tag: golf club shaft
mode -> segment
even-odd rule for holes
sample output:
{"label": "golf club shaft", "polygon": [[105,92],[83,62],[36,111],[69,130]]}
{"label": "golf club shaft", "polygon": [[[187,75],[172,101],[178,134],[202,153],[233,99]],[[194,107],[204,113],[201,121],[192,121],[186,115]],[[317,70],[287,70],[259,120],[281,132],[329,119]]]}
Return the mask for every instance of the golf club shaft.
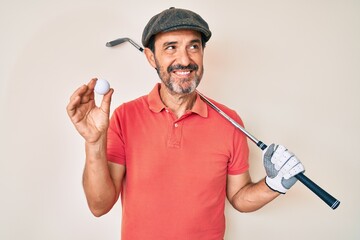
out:
{"label": "golf club shaft", "polygon": [[[333,209],[335,209],[339,206],[340,202],[319,186],[307,177],[302,173],[298,174],[294,176],[307,187],[320,198],[329,206]],[[242,132],[251,140],[262,150],[265,150],[267,147],[267,145],[261,141],[256,138],[242,127],[241,125],[234,120],[209,100],[202,94],[198,92],[197,92],[202,99],[212,108],[226,119],[238,129]]]}
{"label": "golf club shaft", "polygon": [[135,42],[133,40],[129,39],[128,41],[136,48],[140,51],[143,52],[144,49],[139,45]]}

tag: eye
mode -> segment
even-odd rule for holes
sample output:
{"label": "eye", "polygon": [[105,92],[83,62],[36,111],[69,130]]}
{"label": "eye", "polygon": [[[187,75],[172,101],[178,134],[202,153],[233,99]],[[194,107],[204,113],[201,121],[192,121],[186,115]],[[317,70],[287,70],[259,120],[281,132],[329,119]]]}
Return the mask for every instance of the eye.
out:
{"label": "eye", "polygon": [[175,46],[171,45],[168,46],[164,49],[167,50],[174,50],[175,48]]}
{"label": "eye", "polygon": [[199,44],[195,44],[191,45],[189,49],[192,50],[196,50],[200,49],[200,48]]}

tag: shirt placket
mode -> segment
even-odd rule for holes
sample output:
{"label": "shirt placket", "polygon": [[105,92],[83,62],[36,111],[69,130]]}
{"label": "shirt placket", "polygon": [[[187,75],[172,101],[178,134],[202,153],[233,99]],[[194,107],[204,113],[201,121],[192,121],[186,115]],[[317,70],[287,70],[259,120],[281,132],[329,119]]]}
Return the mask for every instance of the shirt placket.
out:
{"label": "shirt placket", "polygon": [[178,119],[176,119],[176,118],[172,112],[168,110],[165,111],[168,113],[169,125],[169,135],[168,139],[167,146],[171,148],[181,148],[182,136],[183,131],[184,119],[190,114],[185,114],[185,115]]}

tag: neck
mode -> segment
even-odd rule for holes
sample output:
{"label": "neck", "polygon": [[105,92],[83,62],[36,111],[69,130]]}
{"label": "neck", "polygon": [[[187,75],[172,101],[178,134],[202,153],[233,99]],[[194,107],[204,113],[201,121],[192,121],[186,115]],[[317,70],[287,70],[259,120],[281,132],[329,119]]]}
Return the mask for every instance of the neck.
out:
{"label": "neck", "polygon": [[163,103],[179,118],[183,115],[185,114],[186,110],[190,110],[193,106],[195,102],[196,98],[196,93],[195,91],[191,93],[187,94],[179,94],[172,92],[168,89],[167,89],[165,85],[161,84],[160,92],[160,96]]}

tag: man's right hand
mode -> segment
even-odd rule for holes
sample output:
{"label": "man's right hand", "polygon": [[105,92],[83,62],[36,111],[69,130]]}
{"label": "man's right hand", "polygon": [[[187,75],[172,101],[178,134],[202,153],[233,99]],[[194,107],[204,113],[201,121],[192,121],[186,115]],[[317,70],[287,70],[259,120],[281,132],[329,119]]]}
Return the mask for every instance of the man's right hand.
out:
{"label": "man's right hand", "polygon": [[97,79],[93,78],[87,85],[84,85],[79,88],[73,93],[67,106],[67,112],[72,122],[77,130],[85,140],[86,142],[90,143],[94,143],[99,140],[102,135],[106,134],[108,128],[110,111],[111,97],[114,91],[113,89],[110,89],[108,93],[104,95],[100,107],[97,107],[95,103],[94,93],[94,89]]}

